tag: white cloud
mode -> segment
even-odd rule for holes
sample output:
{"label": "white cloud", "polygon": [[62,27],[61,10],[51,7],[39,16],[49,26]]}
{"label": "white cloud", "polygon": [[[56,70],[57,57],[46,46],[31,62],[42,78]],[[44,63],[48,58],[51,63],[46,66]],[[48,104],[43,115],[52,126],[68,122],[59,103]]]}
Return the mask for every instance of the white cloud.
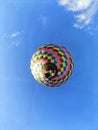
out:
{"label": "white cloud", "polygon": [[18,40],[14,41],[12,41],[12,45],[15,45],[13,46],[18,47],[19,46],[21,42]]}
{"label": "white cloud", "polygon": [[22,33],[18,31],[13,33],[9,36],[13,37],[16,37],[20,35]]}
{"label": "white cloud", "polygon": [[[9,37],[12,39],[12,42],[11,42],[13,46],[18,47],[21,45],[21,39],[23,31],[15,31],[17,32],[13,32],[12,35],[11,33]],[[21,36],[21,37],[20,38],[20,36]]]}
{"label": "white cloud", "polygon": [[[15,31],[17,32],[8,33],[4,33],[0,34],[0,39],[2,40],[6,40],[7,42],[8,47],[10,48],[12,46],[19,47],[22,43],[23,34],[22,36],[23,32],[24,31]],[[8,43],[9,43],[9,44],[8,45]]]}
{"label": "white cloud", "polygon": [[65,9],[69,11],[72,11],[74,14],[75,20],[76,18],[76,23],[74,23],[74,27],[82,29],[83,28],[88,25],[92,22],[95,15],[98,9],[98,0],[59,0],[58,3],[59,5],[64,6]]}
{"label": "white cloud", "polygon": [[18,31],[14,32],[10,33],[12,34],[4,33],[0,34],[0,38],[5,39],[10,38],[14,38],[19,36],[24,32],[22,31]]}
{"label": "white cloud", "polygon": [[40,20],[43,27],[45,27],[47,23],[47,17],[43,15],[40,15],[39,20]]}

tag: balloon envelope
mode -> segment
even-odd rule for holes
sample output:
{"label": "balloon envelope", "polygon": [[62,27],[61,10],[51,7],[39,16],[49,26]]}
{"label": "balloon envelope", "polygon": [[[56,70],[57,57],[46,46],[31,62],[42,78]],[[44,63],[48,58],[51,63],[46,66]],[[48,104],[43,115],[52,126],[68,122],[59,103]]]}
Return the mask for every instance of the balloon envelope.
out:
{"label": "balloon envelope", "polygon": [[48,44],[46,45],[45,45],[39,48],[33,55],[31,59],[30,67],[32,75],[33,75],[36,80],[43,84],[43,85],[52,87],[59,86],[63,83],[65,83],[72,73],[74,67],[73,60],[72,56],[71,55],[67,49],[63,46],[56,44]]}

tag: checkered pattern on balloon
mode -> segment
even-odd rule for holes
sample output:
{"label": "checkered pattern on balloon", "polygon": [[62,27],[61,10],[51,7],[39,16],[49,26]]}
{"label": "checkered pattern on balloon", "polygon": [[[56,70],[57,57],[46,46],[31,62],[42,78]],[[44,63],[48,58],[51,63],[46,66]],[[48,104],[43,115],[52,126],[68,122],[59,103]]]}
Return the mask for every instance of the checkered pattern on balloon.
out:
{"label": "checkered pattern on balloon", "polygon": [[[63,83],[65,83],[72,73],[74,67],[73,60],[72,56],[71,55],[67,49],[65,47],[58,44],[47,44],[41,47],[34,53],[32,57],[31,62],[30,69],[31,67],[31,72],[36,80],[43,84],[43,85],[47,86],[56,87],[54,86],[59,86]],[[46,69],[47,70],[43,69],[45,65],[47,65]]]}

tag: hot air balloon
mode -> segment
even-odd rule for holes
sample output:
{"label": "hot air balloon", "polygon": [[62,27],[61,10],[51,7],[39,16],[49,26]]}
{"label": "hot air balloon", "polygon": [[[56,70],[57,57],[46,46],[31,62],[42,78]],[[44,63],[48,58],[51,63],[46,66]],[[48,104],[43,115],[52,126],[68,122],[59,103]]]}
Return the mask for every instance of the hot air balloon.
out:
{"label": "hot air balloon", "polygon": [[55,86],[59,86],[64,83],[65,83],[72,73],[74,67],[73,60],[73,59],[70,53],[64,46],[57,44],[47,44],[41,47],[33,54],[31,59],[30,66],[31,72],[35,79],[41,83],[46,86],[55,87]]}

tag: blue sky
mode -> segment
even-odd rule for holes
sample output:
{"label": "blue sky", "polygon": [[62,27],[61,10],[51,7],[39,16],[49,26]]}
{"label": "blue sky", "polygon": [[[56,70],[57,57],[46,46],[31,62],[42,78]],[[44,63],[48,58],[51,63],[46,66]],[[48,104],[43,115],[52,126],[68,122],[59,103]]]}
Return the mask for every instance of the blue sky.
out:
{"label": "blue sky", "polygon": [[[13,1],[11,0],[5,0],[0,3],[0,130],[65,130],[98,130],[98,87],[97,74],[98,70],[97,68],[98,62],[97,58],[98,54],[98,15],[97,10],[98,0],[89,0],[85,1],[83,0],[79,1],[73,0],[73,2],[66,0],[58,0],[60,1],[52,0],[33,0],[21,0],[21,2],[18,0]],[[59,43],[66,47],[71,53],[74,59],[74,64],[75,66],[74,71],[71,77],[67,83],[58,88],[47,88],[35,81],[30,71],[30,60],[32,55],[37,48],[46,43]]]}

